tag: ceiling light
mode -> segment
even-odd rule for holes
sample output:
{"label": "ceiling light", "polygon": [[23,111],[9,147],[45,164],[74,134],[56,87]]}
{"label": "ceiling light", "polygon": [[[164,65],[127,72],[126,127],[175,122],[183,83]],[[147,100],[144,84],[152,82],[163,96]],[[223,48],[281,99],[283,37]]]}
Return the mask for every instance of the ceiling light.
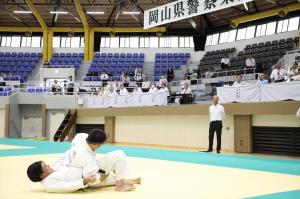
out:
{"label": "ceiling light", "polygon": [[134,11],[123,11],[122,14],[127,15],[136,15],[140,14],[140,12]]}
{"label": "ceiling light", "polygon": [[248,7],[246,2],[243,4],[246,10],[248,11]]}
{"label": "ceiling light", "polygon": [[68,12],[66,11],[50,11],[50,14],[68,14]]}
{"label": "ceiling light", "polygon": [[32,12],[33,11],[23,10],[17,10],[13,11],[13,13],[18,14],[31,14]]}
{"label": "ceiling light", "polygon": [[101,15],[105,13],[102,11],[88,11],[85,13],[92,15]]}

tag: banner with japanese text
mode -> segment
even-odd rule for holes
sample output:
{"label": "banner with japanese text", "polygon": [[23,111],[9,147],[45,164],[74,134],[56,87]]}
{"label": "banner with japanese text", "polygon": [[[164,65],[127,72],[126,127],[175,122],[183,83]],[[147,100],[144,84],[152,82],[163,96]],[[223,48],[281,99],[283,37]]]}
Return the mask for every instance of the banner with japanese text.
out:
{"label": "banner with japanese text", "polygon": [[174,2],[150,9],[144,12],[144,29],[146,29],[168,23],[196,16],[223,9],[245,3],[253,1],[254,0],[179,0]]}

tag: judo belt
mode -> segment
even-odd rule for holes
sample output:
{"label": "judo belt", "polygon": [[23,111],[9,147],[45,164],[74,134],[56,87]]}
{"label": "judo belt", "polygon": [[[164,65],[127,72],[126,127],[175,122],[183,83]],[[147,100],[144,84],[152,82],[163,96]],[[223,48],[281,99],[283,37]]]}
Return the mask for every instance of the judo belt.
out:
{"label": "judo belt", "polygon": [[100,169],[97,171],[101,174],[105,175],[106,172],[104,170]]}

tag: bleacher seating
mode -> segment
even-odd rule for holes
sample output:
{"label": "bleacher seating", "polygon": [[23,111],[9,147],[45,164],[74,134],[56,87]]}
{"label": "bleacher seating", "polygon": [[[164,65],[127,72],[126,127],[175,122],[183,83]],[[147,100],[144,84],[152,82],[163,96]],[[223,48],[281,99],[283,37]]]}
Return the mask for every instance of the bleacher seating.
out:
{"label": "bleacher seating", "polygon": [[[142,68],[144,65],[144,60],[145,56],[144,53],[95,53],[95,55],[88,72],[87,77],[84,77],[84,81],[100,81],[100,77],[97,77],[102,72],[106,72],[110,75],[110,80],[114,81],[115,80],[120,80],[120,77],[122,73],[126,72],[130,74],[131,74],[131,79],[133,79],[133,77],[132,76],[135,70],[138,66]],[[94,74],[99,74],[95,76]]]}
{"label": "bleacher seating", "polygon": [[225,48],[227,49],[223,49],[214,51],[210,51],[206,52],[206,53],[203,57],[200,62],[200,73],[203,73],[209,69],[207,68],[215,69],[215,70],[220,67],[220,63],[222,58],[223,58],[224,54],[232,54],[237,50],[234,48]]}
{"label": "bleacher seating", "polygon": [[[271,68],[278,60],[282,58],[287,51],[293,50],[295,46],[299,40],[299,36],[294,38],[290,38],[278,40],[263,42],[257,44],[247,45],[246,46],[243,51],[238,52],[236,56],[233,56],[235,49],[234,48],[230,49],[225,49],[214,51],[207,52],[200,62],[200,73],[202,74],[210,68],[218,72],[218,68],[220,68],[220,62],[224,54],[228,54],[232,53],[232,59],[231,57],[229,71],[240,70],[239,72],[227,73],[222,74],[233,75],[243,73],[253,73],[253,70],[241,70],[245,68],[245,62],[250,54],[255,58],[257,66],[261,66],[261,70],[268,74],[270,72]],[[218,76],[222,76],[221,72]]]}
{"label": "bleacher seating", "polygon": [[28,93],[46,93],[50,91],[50,89],[46,87],[28,87],[27,90]]}
{"label": "bleacher seating", "polygon": [[4,87],[0,87],[0,96],[6,96],[10,95],[11,91],[12,93],[13,88],[10,86],[6,86]]}
{"label": "bleacher seating", "polygon": [[155,57],[154,72],[154,81],[158,81],[159,80],[159,76],[164,75],[166,75],[168,68],[172,68],[175,70],[180,68],[182,64],[186,64],[188,61],[190,57],[190,53],[156,53]]}
{"label": "bleacher seating", "polygon": [[56,67],[73,68],[77,69],[79,68],[84,56],[84,54],[82,53],[54,53],[50,61],[49,66],[52,67]]}
{"label": "bleacher seating", "polygon": [[41,59],[42,55],[42,53],[37,53],[31,52],[33,53],[25,52],[27,53],[19,52],[20,53],[14,52],[0,52],[0,72],[3,72],[7,74],[11,74],[11,76],[9,77],[3,78],[7,81],[17,81],[20,79],[21,82],[26,81],[29,75]]}

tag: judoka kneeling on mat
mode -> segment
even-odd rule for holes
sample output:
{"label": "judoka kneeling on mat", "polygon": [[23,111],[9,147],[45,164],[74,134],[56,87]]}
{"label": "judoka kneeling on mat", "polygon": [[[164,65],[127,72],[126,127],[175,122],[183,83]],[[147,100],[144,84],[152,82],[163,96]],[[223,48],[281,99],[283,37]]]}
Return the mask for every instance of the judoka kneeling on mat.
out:
{"label": "judoka kneeling on mat", "polygon": [[47,192],[73,192],[80,189],[90,187],[94,188],[96,187],[111,186],[116,185],[115,190],[118,191],[130,191],[134,189],[134,184],[141,184],[141,178],[126,179],[127,171],[127,161],[125,153],[122,151],[118,150],[105,154],[98,159],[97,160],[95,151],[106,141],[106,134],[101,130],[94,129],[88,134],[84,133],[80,133],[75,136],[71,144],[71,148],[62,155],[60,159],[50,166],[42,161],[35,162],[28,167],[27,174],[30,180],[34,182],[41,182],[44,186]]}

